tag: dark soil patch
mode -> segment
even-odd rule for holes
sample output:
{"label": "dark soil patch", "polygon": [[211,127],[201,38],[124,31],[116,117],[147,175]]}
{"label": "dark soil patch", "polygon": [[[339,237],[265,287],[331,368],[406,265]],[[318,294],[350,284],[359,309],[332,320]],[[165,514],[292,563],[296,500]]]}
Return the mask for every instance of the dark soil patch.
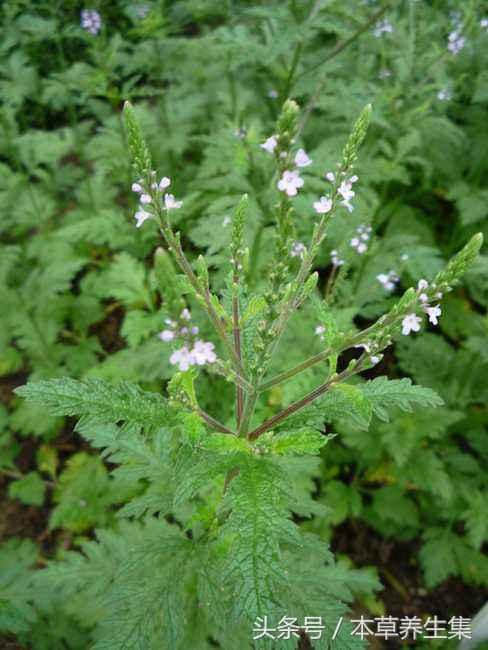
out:
{"label": "dark soil patch", "polygon": [[[423,620],[437,615],[439,619],[448,620],[453,616],[472,618],[486,602],[486,593],[484,589],[468,585],[455,578],[450,578],[434,589],[428,591],[425,587],[421,571],[416,560],[420,545],[418,540],[406,542],[383,538],[371,528],[361,522],[352,520],[344,523],[336,528],[331,545],[332,552],[348,555],[357,567],[368,566],[376,566],[384,589],[379,595],[385,606],[385,615],[401,618],[417,616]],[[416,645],[413,641],[409,644],[404,641],[388,639],[388,648],[403,648],[407,645]],[[362,614],[368,618],[372,617],[359,605],[355,608],[358,616]],[[386,641],[375,638],[372,642]]]}
{"label": "dark soil patch", "polygon": [[125,347],[126,343],[120,334],[120,330],[125,313],[124,309],[120,306],[116,305],[110,305],[107,309],[108,313],[103,320],[96,323],[91,326],[89,332],[97,336],[105,352],[112,354],[120,350]]}
{"label": "dark soil patch", "polygon": [[26,383],[28,378],[28,372],[23,370],[16,373],[0,377],[0,402],[6,405],[8,405],[14,396],[14,389]]}

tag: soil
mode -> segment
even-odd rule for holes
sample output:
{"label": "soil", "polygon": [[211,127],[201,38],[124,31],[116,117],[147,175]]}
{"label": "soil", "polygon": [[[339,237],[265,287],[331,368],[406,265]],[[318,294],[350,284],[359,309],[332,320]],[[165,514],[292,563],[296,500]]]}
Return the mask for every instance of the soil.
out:
{"label": "soil", "polygon": [[[385,607],[385,616],[391,616],[400,618],[417,616],[423,620],[437,615],[439,619],[448,620],[453,616],[471,618],[478,612],[487,600],[486,590],[465,584],[461,580],[454,578],[448,579],[436,588],[429,591],[423,586],[422,572],[415,560],[418,555],[420,544],[419,540],[404,542],[383,538],[371,528],[359,521],[350,520],[336,527],[330,549],[335,553],[345,554],[351,559],[356,567],[376,566],[384,589],[378,594]],[[386,642],[388,648],[406,648],[407,643],[390,639]],[[368,615],[364,607],[356,603],[354,609],[357,615]],[[371,647],[383,647],[385,640],[373,639],[381,644]]]}

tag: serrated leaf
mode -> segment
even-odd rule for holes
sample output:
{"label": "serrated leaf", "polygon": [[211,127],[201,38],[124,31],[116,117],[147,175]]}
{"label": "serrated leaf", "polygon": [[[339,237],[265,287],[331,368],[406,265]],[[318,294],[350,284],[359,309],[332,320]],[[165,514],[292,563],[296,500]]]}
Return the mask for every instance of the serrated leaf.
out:
{"label": "serrated leaf", "polygon": [[443,400],[432,389],[414,385],[409,378],[404,378],[400,380],[389,380],[383,376],[367,382],[359,387],[371,405],[373,413],[384,422],[388,422],[390,418],[389,409],[399,408],[404,411],[412,412],[414,406],[425,408],[439,406],[443,405]]}
{"label": "serrated leaf", "polygon": [[44,482],[38,473],[34,471],[27,474],[22,478],[10,483],[8,491],[10,498],[17,498],[25,504],[39,506],[43,504],[45,491],[45,486]]}

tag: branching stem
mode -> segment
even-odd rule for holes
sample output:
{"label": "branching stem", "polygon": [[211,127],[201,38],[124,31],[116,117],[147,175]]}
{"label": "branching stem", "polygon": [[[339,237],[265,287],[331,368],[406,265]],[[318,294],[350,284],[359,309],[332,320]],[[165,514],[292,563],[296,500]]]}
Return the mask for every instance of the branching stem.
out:
{"label": "branching stem", "polygon": [[334,385],[341,382],[361,370],[361,367],[366,355],[362,355],[352,369],[348,368],[341,373],[333,375],[332,377],[309,393],[299,400],[293,403],[278,413],[262,423],[259,427],[251,431],[248,435],[248,440],[254,440],[267,431],[271,429],[277,424],[291,415],[309,405],[328,390]]}

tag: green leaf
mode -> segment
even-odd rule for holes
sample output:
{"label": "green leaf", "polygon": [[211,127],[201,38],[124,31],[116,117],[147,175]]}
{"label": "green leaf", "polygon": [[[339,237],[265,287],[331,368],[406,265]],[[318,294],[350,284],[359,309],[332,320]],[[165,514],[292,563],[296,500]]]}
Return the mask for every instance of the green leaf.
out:
{"label": "green leaf", "polygon": [[389,380],[385,377],[381,376],[365,383],[359,387],[365,397],[371,405],[373,413],[380,419],[387,423],[390,419],[389,410],[396,408],[412,413],[414,406],[422,408],[440,406],[443,404],[443,400],[432,389],[414,385],[409,378],[404,378],[400,380]]}
{"label": "green leaf", "polygon": [[107,471],[100,457],[88,455],[84,452],[80,452],[70,457],[63,472],[61,473],[53,495],[56,506],[51,513],[50,528],[63,527],[75,533],[81,533],[96,525],[103,525],[107,523],[109,515],[108,508],[112,501],[111,486]]}
{"label": "green leaf", "polygon": [[44,444],[40,446],[36,454],[37,465],[40,472],[45,472],[55,479],[59,461],[57,449]]}
{"label": "green leaf", "polygon": [[227,453],[242,452],[248,454],[250,454],[252,450],[250,443],[245,439],[233,435],[221,433],[212,433],[206,437],[202,443],[202,447],[206,450],[218,453]]}
{"label": "green leaf", "polygon": [[314,429],[304,429],[296,431],[284,431],[266,438],[263,435],[259,440],[257,447],[263,447],[269,452],[280,455],[303,455],[310,454],[315,455],[319,453],[321,449],[334,435],[325,435]]}
{"label": "green leaf", "polygon": [[343,404],[343,416],[353,421],[359,428],[368,429],[372,414],[372,406],[370,402],[359,387],[349,384],[338,384],[332,388],[329,392],[333,398],[340,395],[340,400]]}
{"label": "green leaf", "polygon": [[13,538],[0,545],[0,631],[15,634],[28,631],[36,618],[36,613],[32,606],[33,589],[31,584],[30,569],[34,567],[37,560],[38,550],[35,544],[29,539],[20,540]]}
{"label": "green leaf", "polygon": [[250,457],[239,465],[239,474],[230,482],[226,496],[226,500],[231,508],[231,513],[221,530],[222,535],[230,535],[231,544],[223,576],[224,582],[232,589],[232,619],[244,617],[251,620],[270,612],[275,608],[278,589],[283,587],[287,580],[282,567],[280,552],[280,542],[285,541],[294,545],[299,543],[298,532],[295,525],[288,519],[285,494],[286,477],[279,468],[265,458],[257,458]]}
{"label": "green leaf", "polygon": [[77,415],[92,416],[104,422],[126,422],[148,427],[164,426],[170,420],[170,410],[166,400],[161,395],[140,389],[137,385],[125,382],[114,385],[99,379],[89,379],[81,381],[65,378],[29,383],[16,389],[16,393],[33,402],[43,404],[52,414],[57,415],[73,416]]}
{"label": "green leaf", "polygon": [[469,508],[463,513],[463,517],[466,523],[467,535],[470,542],[475,549],[479,550],[482,544],[488,537],[488,521],[487,517],[488,507],[487,495],[478,491],[469,494]]}
{"label": "green leaf", "polygon": [[22,479],[14,481],[9,485],[8,493],[11,498],[17,498],[25,504],[30,505],[40,506],[44,503],[45,486],[44,482],[38,473],[34,471],[25,475]]}

